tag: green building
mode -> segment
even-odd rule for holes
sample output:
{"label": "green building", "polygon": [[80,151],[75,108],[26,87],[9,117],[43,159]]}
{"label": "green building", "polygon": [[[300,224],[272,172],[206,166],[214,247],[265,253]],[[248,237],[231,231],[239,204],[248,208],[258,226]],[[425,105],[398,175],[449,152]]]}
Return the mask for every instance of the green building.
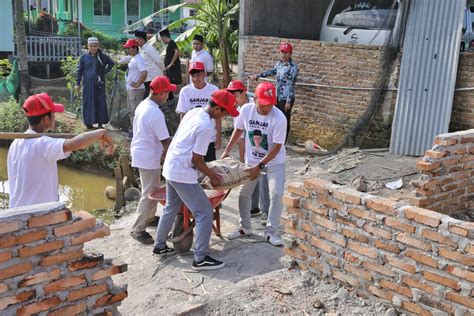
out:
{"label": "green building", "polygon": [[[60,24],[60,29],[64,27],[66,21],[77,19],[88,28],[94,29],[102,32],[114,37],[123,37],[122,29],[127,25],[136,22],[165,7],[181,3],[181,0],[47,0],[46,2],[52,6],[52,8],[48,8],[50,12],[56,12],[56,16]],[[172,22],[181,19],[183,13],[180,9],[175,12],[155,16],[150,27],[158,30]]]}

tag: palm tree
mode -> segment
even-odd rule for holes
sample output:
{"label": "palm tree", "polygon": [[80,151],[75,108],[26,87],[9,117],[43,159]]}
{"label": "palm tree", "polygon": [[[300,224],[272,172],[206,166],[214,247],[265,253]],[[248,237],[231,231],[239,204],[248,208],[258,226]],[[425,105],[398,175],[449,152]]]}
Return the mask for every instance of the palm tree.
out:
{"label": "palm tree", "polygon": [[28,59],[26,43],[26,34],[24,18],[23,13],[23,0],[14,0],[15,9],[15,19],[16,39],[16,43],[17,57],[19,61],[20,83],[22,99],[26,99],[30,93],[30,84],[28,68]]}

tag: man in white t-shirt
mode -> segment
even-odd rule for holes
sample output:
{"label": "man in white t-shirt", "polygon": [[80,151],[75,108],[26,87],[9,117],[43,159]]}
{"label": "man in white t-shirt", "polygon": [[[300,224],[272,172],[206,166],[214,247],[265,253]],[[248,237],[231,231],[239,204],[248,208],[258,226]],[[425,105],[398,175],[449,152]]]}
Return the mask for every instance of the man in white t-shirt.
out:
{"label": "man in white t-shirt", "polygon": [[142,101],[136,109],[133,127],[133,138],[131,144],[130,150],[132,158],[132,166],[139,169],[141,185],[141,197],[137,207],[137,217],[131,233],[132,237],[144,244],[152,244],[154,241],[152,237],[146,230],[148,223],[154,218],[158,201],[149,199],[148,196],[152,191],[160,186],[161,162],[163,155],[166,151],[171,140],[166,124],[164,115],[158,105],[166,103],[170,91],[176,91],[176,85],[170,83],[168,78],[164,76],[158,76],[151,82],[150,87],[151,92],[148,98]]}
{"label": "man in white t-shirt", "polygon": [[54,128],[56,112],[64,112],[64,105],[53,102],[47,93],[41,93],[29,97],[22,106],[30,127],[25,133],[25,139],[15,139],[9,149],[7,160],[8,178],[9,182],[10,208],[49,202],[59,201],[57,161],[68,157],[70,153],[87,147],[94,142],[100,141],[103,148],[109,145],[109,154],[113,153],[113,142],[105,129],[100,129],[78,135],[71,139],[54,138],[36,134],[45,133]]}
{"label": "man in white t-shirt", "polygon": [[283,206],[282,199],[284,191],[286,151],[284,146],[286,135],[286,119],[283,113],[275,107],[276,101],[276,93],[274,85],[268,82],[263,82],[258,85],[255,92],[255,103],[250,103],[243,106],[236,121],[234,131],[228,144],[221,158],[227,157],[245,130],[245,163],[249,166],[248,170],[254,180],[242,185],[239,195],[240,228],[228,236],[229,240],[252,234],[251,219],[251,196],[258,181],[258,177],[262,171],[266,171],[268,181],[270,201],[268,218],[268,222],[265,228],[265,239],[274,246],[281,246],[282,242],[277,235]]}
{"label": "man in white t-shirt", "polygon": [[151,92],[149,87],[152,80],[158,76],[163,76],[165,71],[165,67],[164,63],[161,58],[160,54],[153,45],[147,42],[147,33],[143,31],[136,31],[135,34],[136,39],[140,47],[140,55],[143,57],[145,65],[147,71],[147,75],[144,83],[145,89],[143,99],[147,98]]}
{"label": "man in white t-shirt", "polygon": [[[205,81],[206,74],[204,64],[200,62],[194,62],[190,64],[189,73],[192,79],[192,83],[182,88],[179,95],[179,98],[176,110],[180,115],[180,119],[182,120],[186,113],[195,108],[200,107],[205,107],[208,103],[211,97],[212,93],[218,90],[217,87]],[[216,159],[216,150],[220,149],[221,143],[221,119],[212,120],[212,122],[215,126],[213,135],[212,135],[208,150],[204,159],[207,163]]]}
{"label": "man in white t-shirt", "polygon": [[118,64],[123,64],[128,62],[128,69],[125,77],[127,93],[128,108],[131,126],[129,136],[130,139],[133,135],[132,133],[135,110],[138,105],[143,99],[145,88],[144,83],[148,73],[143,58],[139,52],[139,43],[134,39],[128,39],[126,43],[122,46],[127,49],[128,56],[120,60]]}
{"label": "man in white t-shirt", "polygon": [[186,205],[191,212],[196,222],[196,239],[194,255],[192,266],[192,270],[212,270],[222,268],[224,263],[212,258],[207,255],[212,228],[213,214],[212,207],[206,194],[198,182],[198,171],[210,178],[212,185],[218,186],[221,181],[219,175],[207,167],[203,157],[206,153],[214,128],[213,120],[221,118],[229,114],[235,118],[239,113],[235,108],[235,100],[232,94],[223,89],[214,92],[208,105],[203,108],[196,108],[189,111],[181,122],[168,150],[163,167],[163,175],[166,179],[166,204],[159,222],[155,246],[153,253],[159,255],[169,253],[175,250],[167,248],[166,241],[182,203]]}
{"label": "man in white t-shirt", "polygon": [[212,74],[214,66],[212,57],[207,50],[204,49],[204,40],[203,36],[197,34],[193,38],[192,44],[193,48],[193,50],[191,56],[191,63],[194,62],[201,62],[205,65],[205,69],[208,77]]}

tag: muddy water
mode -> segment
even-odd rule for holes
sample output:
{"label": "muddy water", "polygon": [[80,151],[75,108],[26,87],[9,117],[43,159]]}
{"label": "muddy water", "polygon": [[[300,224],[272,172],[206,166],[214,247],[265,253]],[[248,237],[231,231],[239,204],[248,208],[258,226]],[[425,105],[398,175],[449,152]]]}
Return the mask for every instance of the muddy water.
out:
{"label": "muddy water", "polygon": [[[66,166],[58,165],[60,201],[64,202],[72,211],[84,210],[89,211],[107,208],[113,206],[113,202],[106,199],[103,193],[106,186],[114,185],[114,179],[83,172]],[[7,195],[8,191],[7,168],[7,148],[0,148],[0,208],[8,208]]]}

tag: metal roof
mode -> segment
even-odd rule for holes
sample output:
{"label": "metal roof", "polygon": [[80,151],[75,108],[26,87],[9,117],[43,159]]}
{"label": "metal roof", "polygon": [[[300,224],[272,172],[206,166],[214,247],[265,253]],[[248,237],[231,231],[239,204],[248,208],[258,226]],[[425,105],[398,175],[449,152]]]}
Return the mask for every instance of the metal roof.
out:
{"label": "metal roof", "polygon": [[395,113],[392,129],[390,152],[394,154],[413,155],[422,155],[424,151],[432,147],[435,136],[448,131],[452,107],[459,55],[461,35],[466,0],[416,0],[411,2],[405,33],[398,91]]}

